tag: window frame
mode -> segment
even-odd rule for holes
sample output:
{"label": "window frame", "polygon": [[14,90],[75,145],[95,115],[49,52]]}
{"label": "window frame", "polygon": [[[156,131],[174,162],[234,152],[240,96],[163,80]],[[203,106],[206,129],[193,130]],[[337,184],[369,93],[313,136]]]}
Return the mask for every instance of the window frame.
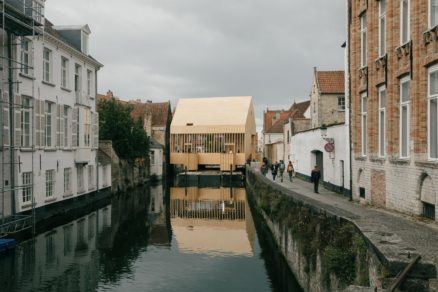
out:
{"label": "window frame", "polygon": [[61,56],[61,87],[67,89],[69,88],[69,59],[63,56]]}
{"label": "window frame", "polygon": [[33,185],[33,172],[23,172],[22,175],[22,193],[21,200],[22,198],[22,203],[27,203],[32,201]]}
{"label": "window frame", "polygon": [[82,193],[85,192],[84,179],[84,166],[80,165],[78,165],[76,171],[77,169],[77,191],[78,193]]}
{"label": "window frame", "polygon": [[70,167],[66,167],[68,168],[64,168],[64,195],[70,195],[72,192],[72,168]]}
{"label": "window frame", "polygon": [[53,112],[54,114],[53,107],[53,103],[48,101],[44,101],[44,106],[45,126],[44,124],[45,130],[45,135],[44,139],[45,145],[46,147],[51,148],[53,147],[53,119]]}
{"label": "window frame", "polygon": [[[379,4],[379,22],[378,26],[379,34],[379,42],[378,46],[379,52],[379,56],[380,58],[386,55],[387,50],[386,37],[387,36],[386,31],[386,26],[387,28],[386,21],[387,5],[386,0],[380,0],[378,6]],[[382,6],[386,9],[382,12]],[[382,31],[382,27],[383,25],[383,29]],[[382,37],[382,33],[383,31],[383,35]]]}
{"label": "window frame", "polygon": [[92,87],[92,70],[87,69],[87,93],[88,97],[91,97],[92,93],[91,95],[92,89],[91,91]]}
{"label": "window frame", "polygon": [[[367,116],[368,104],[368,96],[367,92],[363,92],[360,97],[361,105],[361,153],[363,157],[366,157],[368,153],[367,154],[368,146],[368,136],[367,138],[368,132],[368,120]],[[364,99],[366,102],[366,110],[364,110]]]}
{"label": "window frame", "polygon": [[[410,111],[411,111],[410,107],[411,101],[411,79],[409,75],[400,79],[399,90],[399,141],[400,139],[399,146],[399,155],[401,159],[406,159],[410,158],[410,123],[411,115]],[[407,128],[406,129],[406,141],[402,141],[403,121],[402,115],[404,107],[406,107],[407,120],[406,121]],[[407,101],[403,101],[403,84],[409,83],[409,90],[408,95],[409,97]],[[407,143],[405,144],[407,152],[405,156],[403,153],[403,142]]]}
{"label": "window frame", "polygon": [[62,118],[64,119],[64,140],[63,142],[64,148],[68,148],[70,147],[69,142],[71,133],[69,131],[69,125],[70,127],[69,118],[69,112],[70,107],[66,105],[64,105],[63,108],[63,114]]}
{"label": "window frame", "polygon": [[[44,47],[43,50],[43,76],[42,80],[45,82],[51,83],[52,81],[52,50],[51,50],[46,47]],[[46,56],[46,52],[47,54],[47,59]]]}
{"label": "window frame", "polygon": [[[33,125],[32,112],[32,104],[33,100],[31,97],[27,96],[22,96],[22,101],[21,122],[22,129],[21,136],[21,142],[22,148],[31,148],[32,146],[32,129]],[[26,123],[26,115],[28,118],[28,123]],[[28,125],[28,127],[26,130],[26,125]]]}
{"label": "window frame", "polygon": [[345,110],[345,95],[339,95],[337,98],[337,104],[338,102],[337,110],[340,111],[344,112]]}
{"label": "window frame", "polygon": [[50,198],[54,197],[54,195],[55,187],[54,189],[55,183],[55,171],[54,169],[50,169],[45,171],[45,179],[46,177],[45,184],[45,190],[46,198]]}
{"label": "window frame", "polygon": [[[437,26],[438,24],[438,16],[437,14],[437,19],[434,21],[437,23],[433,24],[432,23],[432,4],[434,0],[428,0],[428,25],[429,29],[431,29]],[[438,5],[437,6],[438,8]]]}
{"label": "window frame", "polygon": [[[369,93],[365,92],[360,95],[360,118],[361,138],[361,153],[363,157],[367,156],[368,152],[368,122],[368,94]],[[364,110],[364,101],[365,99],[366,110]]]}
{"label": "window frame", "polygon": [[[20,52],[21,68],[20,72],[25,75],[30,75],[31,65],[32,60],[31,56],[31,52],[30,48],[31,44],[31,40],[28,39],[24,37],[21,38]],[[27,46],[27,48],[24,47],[25,43]],[[27,57],[27,62],[26,60]]]}
{"label": "window frame", "polygon": [[[428,147],[427,145],[428,153],[428,160],[433,161],[438,161],[438,156],[437,154],[437,157],[432,157],[431,154],[432,153],[431,148],[431,101],[434,100],[438,103],[438,93],[433,95],[431,93],[431,74],[437,72],[438,72],[438,64],[436,64],[428,68],[428,74],[427,95],[427,139]],[[437,145],[434,147],[438,148],[438,126],[437,127],[437,134],[436,132]],[[438,105],[437,106],[437,117],[438,115]],[[436,150],[438,154],[438,149]]]}
{"label": "window frame", "polygon": [[368,57],[367,52],[368,52],[367,41],[368,34],[367,31],[367,13],[366,11],[360,15],[360,62],[361,66],[359,67],[363,68],[367,66],[368,61]]}
{"label": "window frame", "polygon": [[[411,41],[410,30],[410,9],[411,5],[410,4],[410,0],[404,0],[400,0],[400,31],[400,45],[402,46],[406,44]],[[407,3],[407,14],[406,33],[406,40],[403,39],[404,24],[405,24],[403,16],[403,3],[406,1]]]}
{"label": "window frame", "polygon": [[[383,85],[378,88],[378,124],[379,122],[378,129],[378,149],[379,157],[384,158],[382,157],[386,157],[386,132],[387,128],[386,117],[386,108],[387,92],[386,85]],[[382,102],[382,92],[384,92],[384,101],[382,105]],[[382,114],[383,116],[383,133],[381,132],[382,130]]]}

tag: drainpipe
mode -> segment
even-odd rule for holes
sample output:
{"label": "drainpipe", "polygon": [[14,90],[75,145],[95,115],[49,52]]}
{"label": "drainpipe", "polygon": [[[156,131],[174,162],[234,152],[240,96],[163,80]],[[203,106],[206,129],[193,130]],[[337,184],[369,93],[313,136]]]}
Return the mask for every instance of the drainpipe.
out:
{"label": "drainpipe", "polygon": [[15,196],[15,166],[16,168],[15,159],[15,110],[13,86],[13,68],[15,65],[12,61],[12,41],[13,37],[11,33],[7,32],[7,41],[8,69],[8,79],[9,101],[9,114],[10,148],[10,167],[11,201],[11,207],[12,215],[16,215]]}
{"label": "drainpipe", "polygon": [[350,171],[350,183],[349,200],[352,201],[353,197],[352,198],[353,186],[353,170],[352,166],[353,156],[352,129],[352,109],[351,105],[352,103],[351,84],[351,80],[350,57],[350,52],[351,38],[350,34],[351,18],[351,0],[347,0],[347,76],[348,86],[349,110],[349,137],[350,159],[349,163]]}
{"label": "drainpipe", "polygon": [[[94,146],[97,147],[95,155],[96,174],[96,192],[99,193],[99,164],[98,160],[99,146],[99,138],[97,141],[97,145]],[[95,112],[97,112],[97,84],[98,86],[97,79],[97,71],[99,70],[95,70],[95,97],[94,101],[95,105]],[[96,121],[97,125],[97,131],[99,131],[99,120]],[[102,168],[103,170],[103,165]]]}

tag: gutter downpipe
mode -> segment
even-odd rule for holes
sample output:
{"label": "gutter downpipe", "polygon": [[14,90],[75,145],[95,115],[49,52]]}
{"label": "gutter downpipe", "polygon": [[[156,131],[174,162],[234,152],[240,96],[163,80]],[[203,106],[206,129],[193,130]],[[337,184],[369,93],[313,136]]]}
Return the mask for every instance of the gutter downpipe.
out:
{"label": "gutter downpipe", "polygon": [[353,188],[353,170],[352,166],[353,156],[352,129],[352,110],[351,105],[352,105],[351,82],[351,75],[350,56],[350,52],[351,38],[350,34],[351,18],[351,0],[347,0],[347,71],[348,87],[349,109],[349,148],[350,159],[349,163],[350,169],[350,182],[349,201],[353,201],[353,194],[352,196]]}

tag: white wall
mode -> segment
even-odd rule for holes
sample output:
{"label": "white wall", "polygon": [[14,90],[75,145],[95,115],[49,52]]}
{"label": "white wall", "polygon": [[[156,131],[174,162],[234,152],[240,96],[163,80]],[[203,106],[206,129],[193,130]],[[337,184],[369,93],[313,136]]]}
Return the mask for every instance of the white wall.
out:
{"label": "white wall", "polygon": [[[34,119],[31,120],[31,145],[35,145],[34,152],[31,147],[25,148],[21,147],[16,153],[20,166],[16,172],[18,187],[23,184],[22,176],[23,172],[33,172],[33,193],[35,197],[36,207],[39,207],[96,191],[97,187],[97,176],[100,172],[97,167],[97,153],[98,143],[96,143],[98,122],[97,116],[94,125],[92,117],[96,112],[95,96],[96,92],[95,84],[96,72],[99,68],[98,63],[62,42],[46,35],[45,39],[41,37],[33,40],[34,53],[31,57],[34,70],[33,75],[35,79],[30,78],[31,72],[26,76],[17,71],[15,76],[20,83],[19,90],[16,95],[31,97],[31,102]],[[52,147],[36,145],[35,129],[37,124],[36,115],[36,104],[38,100],[51,102],[53,106],[52,117]],[[57,114],[57,105],[69,107],[67,127],[67,133],[68,141],[67,145],[57,145],[57,131],[58,127]],[[51,50],[51,79],[49,83],[43,81],[43,51],[45,47]],[[72,143],[73,125],[72,121],[74,108],[78,110],[79,116],[78,130],[79,147],[75,147]],[[46,197],[46,170],[55,170],[53,196]],[[68,58],[68,83],[65,89],[61,87],[61,57]],[[75,64],[81,65],[82,71],[81,77],[82,89],[77,97],[74,89],[75,79]],[[31,203],[22,201],[22,191],[18,191],[16,206],[17,212],[25,211],[31,209]],[[77,168],[79,160],[84,167],[83,180],[83,189],[79,191],[78,186]],[[70,184],[70,191],[64,192],[64,168],[71,168]],[[85,117],[89,112],[91,129],[89,137],[90,142],[85,144]],[[92,72],[90,94],[87,93],[87,69]],[[89,168],[93,170],[92,178],[89,184]],[[20,49],[17,45],[17,56],[20,56]],[[107,181],[111,186],[111,178]],[[99,177],[100,185],[103,180]]]}
{"label": "white wall", "polygon": [[161,178],[163,173],[163,149],[155,148],[153,148],[149,150],[152,152],[153,152],[154,160],[153,162],[151,159],[150,166],[150,175],[156,174],[159,178]]}
{"label": "white wall", "polygon": [[[348,126],[343,125],[329,127],[327,130],[327,138],[335,138],[335,150],[332,155],[325,151],[324,147],[327,142],[322,139],[320,129],[316,129],[299,133],[292,137],[290,148],[290,156],[296,172],[309,176],[315,164],[315,156],[311,151],[318,150],[323,152],[323,181],[330,183],[336,186],[342,186],[342,175],[344,182],[344,188],[350,189],[350,180],[348,138]],[[344,174],[341,173],[341,160],[344,161]]]}

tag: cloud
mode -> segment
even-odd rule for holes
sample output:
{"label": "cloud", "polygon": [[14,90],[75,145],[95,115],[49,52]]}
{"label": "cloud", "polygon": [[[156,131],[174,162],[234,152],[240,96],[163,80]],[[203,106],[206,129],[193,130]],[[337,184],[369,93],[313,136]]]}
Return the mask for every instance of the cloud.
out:
{"label": "cloud", "polygon": [[171,100],[174,106],[179,97],[189,97],[253,95],[257,118],[261,121],[262,110],[268,106],[287,105],[296,100],[308,98],[314,66],[324,69],[343,69],[344,51],[340,46],[345,40],[345,1],[341,0],[238,0],[159,0],[126,0],[122,2],[113,0],[59,0],[46,2],[46,15],[55,25],[88,23],[92,29],[91,48],[93,56],[105,65],[99,75],[99,91],[104,92],[109,89],[122,98],[128,99],[135,98],[151,99],[155,101]]}

